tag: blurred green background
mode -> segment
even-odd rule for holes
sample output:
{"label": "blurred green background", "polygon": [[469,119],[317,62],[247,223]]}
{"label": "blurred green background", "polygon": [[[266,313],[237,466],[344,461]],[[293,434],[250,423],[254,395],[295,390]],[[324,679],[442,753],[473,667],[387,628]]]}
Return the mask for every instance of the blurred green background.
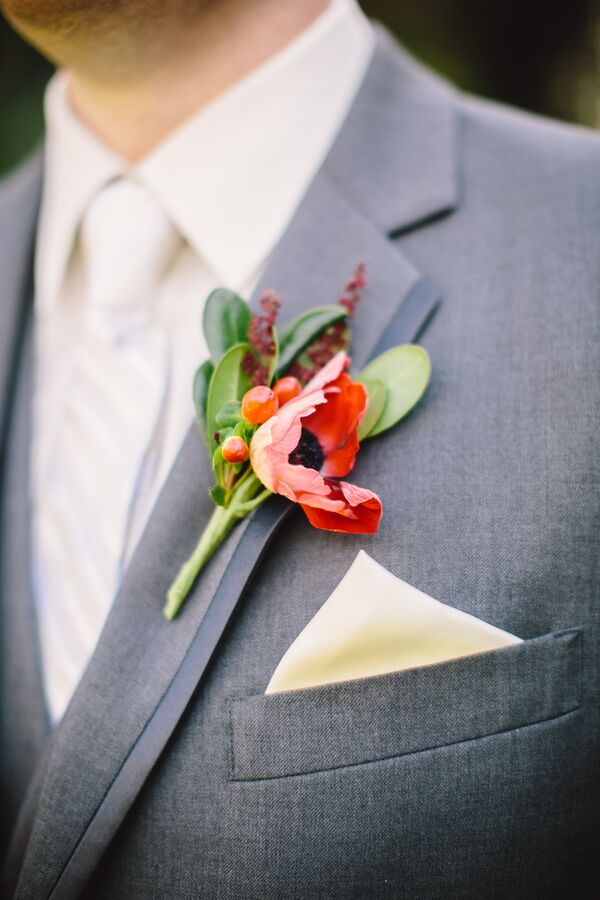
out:
{"label": "blurred green background", "polygon": [[[464,89],[547,115],[592,126],[600,125],[600,0],[496,0],[362,0],[364,10],[391,28],[408,48]],[[42,131],[42,101],[44,85],[52,68],[34,51],[18,38],[0,16],[0,173],[10,168],[38,141]]]}

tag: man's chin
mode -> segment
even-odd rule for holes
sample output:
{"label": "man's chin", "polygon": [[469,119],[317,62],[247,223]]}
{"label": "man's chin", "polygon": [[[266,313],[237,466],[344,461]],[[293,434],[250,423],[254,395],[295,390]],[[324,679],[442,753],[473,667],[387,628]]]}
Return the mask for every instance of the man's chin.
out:
{"label": "man's chin", "polygon": [[[23,19],[34,19],[40,17],[48,19],[65,15],[71,15],[85,12],[99,6],[94,0],[0,0],[0,8],[6,13],[11,16]],[[119,4],[112,2],[109,7],[113,8]]]}
{"label": "man's chin", "polygon": [[[117,20],[118,21],[122,14],[130,15],[132,6],[136,4],[136,0],[110,0],[104,3],[97,0],[0,0],[0,9],[9,21],[26,34],[40,32],[59,34]],[[137,0],[138,10],[141,0]],[[152,3],[145,6],[154,6]]]}
{"label": "man's chin", "polygon": [[30,30],[37,31],[59,32],[72,25],[79,18],[83,19],[89,16],[94,7],[94,0],[0,0],[0,9],[8,20],[26,33]]}

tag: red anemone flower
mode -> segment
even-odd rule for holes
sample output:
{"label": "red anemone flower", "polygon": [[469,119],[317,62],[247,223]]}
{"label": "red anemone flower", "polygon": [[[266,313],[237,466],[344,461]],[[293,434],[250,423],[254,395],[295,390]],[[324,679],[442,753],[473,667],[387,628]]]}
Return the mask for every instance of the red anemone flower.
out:
{"label": "red anemone flower", "polygon": [[312,525],[325,530],[349,533],[376,533],[381,515],[381,501],[376,494],[366,489],[338,480],[352,470],[359,447],[357,430],[368,404],[367,392],[362,384],[353,381],[346,371],[351,360],[341,351],[306,385],[301,394],[284,405],[255,432],[250,448],[251,464],[258,477],[268,489],[300,504]]}

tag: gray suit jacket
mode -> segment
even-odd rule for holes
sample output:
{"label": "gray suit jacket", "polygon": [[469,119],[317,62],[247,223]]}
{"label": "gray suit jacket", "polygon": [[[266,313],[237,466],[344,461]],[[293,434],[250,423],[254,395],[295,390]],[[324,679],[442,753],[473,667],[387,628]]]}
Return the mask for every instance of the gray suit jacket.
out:
{"label": "gray suit jacket", "polygon": [[[31,393],[31,252],[41,176],[37,157],[0,187],[0,390],[2,441],[2,796],[8,847],[5,895],[26,898],[303,898],[514,898],[585,897],[584,874],[598,848],[600,731],[598,565],[600,344],[600,140],[584,130],[556,125],[461,95],[419,66],[380,32],[374,61],[342,131],[268,266],[263,282],[284,293],[288,318],[310,304],[332,301],[357,259],[366,259],[370,281],[355,327],[354,359],[361,362],[380,346],[422,336],[433,361],[433,380],[425,401],[400,426],[363,448],[355,477],[385,499],[380,534],[366,538],[316,532],[297,511],[275,498],[246,520],[203,572],[181,617],[169,624],[160,616],[164,592],[209,515],[211,472],[201,440],[192,426],[131,565],[83,679],[58,729],[49,737],[42,700],[29,577],[28,455]],[[395,574],[431,595],[526,639],[519,645],[447,663],[322,687],[263,696],[277,662],[341,578],[361,546]]]}

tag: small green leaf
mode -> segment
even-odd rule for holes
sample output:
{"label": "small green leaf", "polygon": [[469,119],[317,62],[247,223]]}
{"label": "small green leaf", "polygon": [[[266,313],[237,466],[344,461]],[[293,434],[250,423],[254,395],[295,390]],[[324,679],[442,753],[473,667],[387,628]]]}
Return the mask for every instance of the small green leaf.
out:
{"label": "small green leaf", "polygon": [[286,329],[281,338],[279,349],[279,359],[275,374],[278,379],[285,374],[291,365],[307,346],[313,342],[320,334],[332,325],[347,316],[347,311],[339,305],[330,305],[321,307],[316,307],[304,313],[291,322]]}
{"label": "small green leaf", "polygon": [[213,450],[217,446],[212,439],[213,433],[218,430],[217,417],[219,412],[225,405],[235,401],[241,400],[250,386],[250,377],[243,369],[242,365],[244,357],[250,348],[246,342],[235,346],[228,350],[214,370],[209,387],[207,405],[207,427]]}
{"label": "small green leaf", "polygon": [[230,425],[219,430],[219,444],[222,445],[228,437],[234,433],[234,430]]}
{"label": "small green leaf", "polygon": [[219,288],[210,294],[205,304],[203,315],[203,331],[213,364],[217,365],[225,353],[235,345],[246,341],[251,312],[249,306],[240,296],[229,290]]}
{"label": "small green leaf", "polygon": [[226,504],[227,492],[225,488],[221,485],[214,485],[210,490],[210,496],[214,503],[218,506],[224,507]]}
{"label": "small green leaf", "polygon": [[272,356],[269,368],[269,373],[267,382],[268,386],[272,384],[276,376],[279,363],[279,342],[277,330],[275,326],[273,326],[272,331],[273,340],[275,347],[275,351]]}
{"label": "small green leaf", "polygon": [[201,431],[206,441],[209,442],[209,435],[207,426],[206,409],[208,389],[214,368],[210,360],[206,360],[197,370],[194,377],[193,386],[193,400],[196,413],[196,417]]}
{"label": "small green leaf", "polygon": [[378,420],[383,410],[386,398],[386,386],[380,381],[372,380],[362,382],[367,390],[369,400],[367,410],[358,429],[358,438],[359,442],[365,439]]}
{"label": "small green leaf", "polygon": [[234,433],[235,435],[240,437],[250,446],[252,438],[258,427],[243,419],[235,426]]}
{"label": "small green leaf", "polygon": [[217,478],[219,473],[224,462],[223,459],[221,446],[217,445],[212,457],[212,465],[213,469],[217,475]]}
{"label": "small green leaf", "polygon": [[429,356],[421,346],[413,344],[406,344],[390,349],[371,362],[356,376],[356,380],[363,382],[380,381],[386,386],[386,396],[384,406],[380,416],[368,433],[369,437],[375,436],[393,426],[409,412],[421,398],[429,382],[431,367]]}
{"label": "small green leaf", "polygon": [[219,411],[216,416],[216,423],[219,428],[230,426],[234,427],[241,420],[241,401],[235,400],[224,405]]}

